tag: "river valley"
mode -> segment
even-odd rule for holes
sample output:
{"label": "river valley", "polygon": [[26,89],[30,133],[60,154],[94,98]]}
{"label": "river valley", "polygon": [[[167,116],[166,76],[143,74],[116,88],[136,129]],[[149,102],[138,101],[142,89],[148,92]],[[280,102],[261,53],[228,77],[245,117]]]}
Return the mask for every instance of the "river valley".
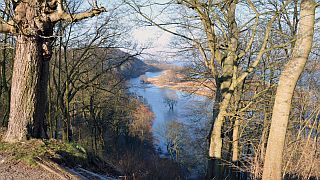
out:
{"label": "river valley", "polygon": [[[132,78],[129,82],[129,91],[136,96],[151,109],[155,116],[152,126],[152,132],[154,139],[153,144],[161,156],[166,157],[170,157],[177,161],[182,161],[198,171],[203,168],[203,167],[198,164],[204,158],[201,151],[205,149],[206,144],[205,139],[208,126],[208,119],[210,115],[209,111],[210,109],[210,102],[208,98],[201,96],[167,88],[162,88],[152,84],[146,84],[141,81],[139,77],[137,78]],[[145,76],[151,78],[159,76],[163,72],[146,72]]]}

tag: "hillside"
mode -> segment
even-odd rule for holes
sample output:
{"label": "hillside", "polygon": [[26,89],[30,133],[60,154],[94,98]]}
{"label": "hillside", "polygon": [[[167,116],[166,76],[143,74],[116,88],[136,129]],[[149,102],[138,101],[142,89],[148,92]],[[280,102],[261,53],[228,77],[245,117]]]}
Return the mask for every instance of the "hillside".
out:
{"label": "hillside", "polygon": [[[89,128],[98,126],[93,125],[94,121],[88,118],[91,112],[86,111],[84,117],[77,115],[72,123],[74,132],[77,136],[73,139],[72,143],[65,142],[58,136],[64,132],[59,133],[56,139],[44,140],[37,140],[33,139],[20,143],[10,144],[2,142],[1,138],[6,129],[0,129],[0,180],[5,179],[23,179],[27,180],[32,179],[62,179],[113,179],[123,175],[132,175],[131,170],[125,166],[121,164],[122,155],[118,157],[114,153],[107,156],[92,148],[89,143],[94,135],[90,134],[92,129]],[[105,79],[101,78],[101,84],[105,87],[113,86],[111,81],[115,79],[117,81],[122,78],[127,79],[141,75],[148,71],[158,71],[159,69],[146,63],[140,59],[134,56],[117,49],[93,47],[91,48],[82,48],[72,49],[67,51],[67,63],[63,61],[61,63],[62,70],[66,67],[70,67],[69,72],[72,73],[70,80],[74,77],[80,76],[74,83],[87,83],[81,81],[91,76],[94,77],[96,73],[103,73]],[[121,136],[113,132],[106,122],[112,122],[114,117],[105,116],[100,119],[95,119],[103,131],[108,132],[108,135],[113,135],[112,139],[118,142],[116,137]],[[99,151],[109,151],[121,148],[106,140],[105,144],[113,146],[103,147],[106,149],[99,149]],[[108,101],[109,108],[103,111],[108,115],[116,111],[113,104]],[[103,94],[95,101],[107,102],[103,98],[107,99],[115,96],[112,94]],[[152,152],[152,160],[155,158],[152,149],[148,147],[145,151]],[[117,114],[115,118],[121,117],[122,122],[126,120],[123,116]],[[60,79],[68,77],[61,74]],[[53,66],[55,62],[60,62],[53,58]],[[129,149],[129,148],[122,145],[122,149]],[[136,163],[137,159],[133,159],[132,164]],[[143,172],[140,167],[137,171]],[[58,66],[54,72],[58,72]],[[89,106],[83,106],[84,109]],[[80,126],[85,123],[84,127]],[[100,95],[96,92],[96,96]],[[60,127],[52,127],[59,129]],[[60,74],[56,73],[57,77]],[[92,104],[92,101],[87,102]],[[80,103],[86,103],[85,101]]]}
{"label": "hillside", "polygon": [[0,141],[0,180],[15,179],[31,180],[35,178],[41,180],[53,179],[57,180],[76,179],[105,179],[109,180],[116,179],[120,174],[109,165],[96,157],[89,157],[78,145],[67,144],[54,140],[45,141],[39,140],[29,140],[31,141],[12,144],[4,143]]}
{"label": "hillside", "polygon": [[91,63],[101,63],[101,68],[107,71],[112,70],[121,77],[123,77],[126,79],[138,77],[148,71],[151,72],[159,71],[161,69],[153,64],[146,63],[138,57],[138,55],[128,53],[116,48],[91,47],[91,48],[78,49],[74,49],[70,51],[69,56],[77,56],[80,60],[84,55],[88,57],[87,58],[91,59]]}

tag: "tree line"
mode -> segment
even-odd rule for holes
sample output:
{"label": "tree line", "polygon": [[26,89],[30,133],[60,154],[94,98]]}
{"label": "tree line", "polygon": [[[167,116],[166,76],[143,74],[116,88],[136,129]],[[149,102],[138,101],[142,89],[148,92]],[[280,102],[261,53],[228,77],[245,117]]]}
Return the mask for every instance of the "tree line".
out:
{"label": "tree line", "polygon": [[[197,81],[212,81],[215,85],[211,99],[213,106],[211,113],[210,127],[200,130],[208,134],[206,150],[206,179],[242,178],[267,179],[299,178],[306,179],[319,177],[318,137],[319,133],[319,47],[319,2],[315,0],[274,1],[228,0],[217,1],[183,0],[160,2],[127,0],[122,2],[141,17],[140,21],[176,35],[172,45],[181,50],[176,53],[180,57],[184,57],[191,63],[188,78]],[[121,151],[121,142],[126,141],[126,149],[138,136],[137,144],[145,147],[145,135],[150,136],[150,126],[144,122],[153,119],[147,108],[133,98],[129,97],[119,67],[142,51],[135,51],[134,55],[118,53],[117,48],[136,47],[124,38],[130,27],[119,23],[123,11],[118,12],[119,7],[100,7],[96,1],[91,1],[87,6],[91,8],[86,11],[81,10],[82,1],[46,0],[3,0],[1,4],[2,17],[0,27],[2,45],[1,52],[1,84],[0,88],[2,124],[7,130],[4,141],[11,143],[22,141],[32,138],[56,138],[68,142],[77,141],[87,145],[95,152],[107,146],[104,142],[113,142],[118,145],[106,148],[111,152],[113,147],[116,155]],[[153,14],[152,7],[158,7],[160,14],[167,13],[168,18]],[[90,18],[98,18],[95,24],[84,20]],[[175,167],[179,167],[170,161],[161,164]],[[157,159],[149,162],[160,162],[164,160],[150,154]],[[137,156],[143,159],[144,154],[136,150]],[[160,173],[156,163],[152,172]],[[110,141],[106,141],[105,133],[109,135]],[[178,170],[171,176],[180,176]],[[148,112],[139,115],[140,110]],[[136,108],[141,108],[137,113]]]}

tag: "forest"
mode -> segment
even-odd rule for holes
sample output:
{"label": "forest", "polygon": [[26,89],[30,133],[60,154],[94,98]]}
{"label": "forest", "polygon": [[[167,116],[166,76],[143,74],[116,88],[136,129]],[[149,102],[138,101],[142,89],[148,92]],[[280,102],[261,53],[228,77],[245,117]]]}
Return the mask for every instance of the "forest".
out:
{"label": "forest", "polygon": [[[0,179],[133,179],[152,179],[169,180],[192,179],[241,180],[254,179],[271,180],[294,179],[320,179],[320,0],[119,0],[0,0]],[[143,39],[147,42],[142,44],[138,38]]]}

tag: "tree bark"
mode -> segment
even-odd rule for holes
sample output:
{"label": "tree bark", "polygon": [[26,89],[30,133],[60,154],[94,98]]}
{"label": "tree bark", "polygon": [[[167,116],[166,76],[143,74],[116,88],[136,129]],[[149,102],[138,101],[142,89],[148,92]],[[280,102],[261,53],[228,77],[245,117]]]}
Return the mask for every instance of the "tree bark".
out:
{"label": "tree bark", "polygon": [[315,19],[315,12],[316,4],[314,0],[301,0],[301,11],[299,24],[297,38],[292,54],[291,58],[284,68],[279,80],[279,84],[277,89],[273,111],[269,136],[268,141],[262,179],[267,180],[273,179],[274,180],[278,180],[282,179],[282,159],[286,133],[293,94],[295,87],[300,76],[304,68],[311,50],[313,40]]}
{"label": "tree bark", "polygon": [[[42,54],[42,46],[39,42],[39,39],[35,37],[28,37],[23,35],[19,35],[17,39],[16,46],[16,53],[14,63],[14,69],[13,73],[12,82],[11,99],[9,120],[8,129],[7,133],[5,137],[5,141],[10,142],[14,142],[19,141],[26,140],[28,132],[31,134],[33,130],[32,126],[35,118],[40,118],[44,116],[36,113],[43,112],[38,109],[43,107],[39,105],[44,101],[39,95],[41,80],[43,63]],[[40,129],[40,124],[35,127]],[[37,133],[43,130],[35,130]]]}
{"label": "tree bark", "polygon": [[45,59],[42,59],[41,69],[40,76],[40,82],[38,90],[39,92],[37,104],[36,103],[37,109],[35,110],[39,111],[35,114],[35,118],[34,127],[32,132],[32,136],[36,138],[48,138],[47,129],[46,114],[48,107],[47,101],[48,97],[48,93],[47,89],[48,89],[49,69],[49,61]]}
{"label": "tree bark", "polygon": [[223,170],[221,166],[222,154],[222,136],[221,138],[222,127],[224,123],[225,117],[227,113],[227,108],[229,104],[231,96],[231,94],[227,94],[224,98],[220,104],[219,109],[219,111],[214,121],[213,127],[211,132],[209,148],[209,157],[208,172],[207,179],[213,179],[211,178],[220,179],[222,178],[222,170]]}

